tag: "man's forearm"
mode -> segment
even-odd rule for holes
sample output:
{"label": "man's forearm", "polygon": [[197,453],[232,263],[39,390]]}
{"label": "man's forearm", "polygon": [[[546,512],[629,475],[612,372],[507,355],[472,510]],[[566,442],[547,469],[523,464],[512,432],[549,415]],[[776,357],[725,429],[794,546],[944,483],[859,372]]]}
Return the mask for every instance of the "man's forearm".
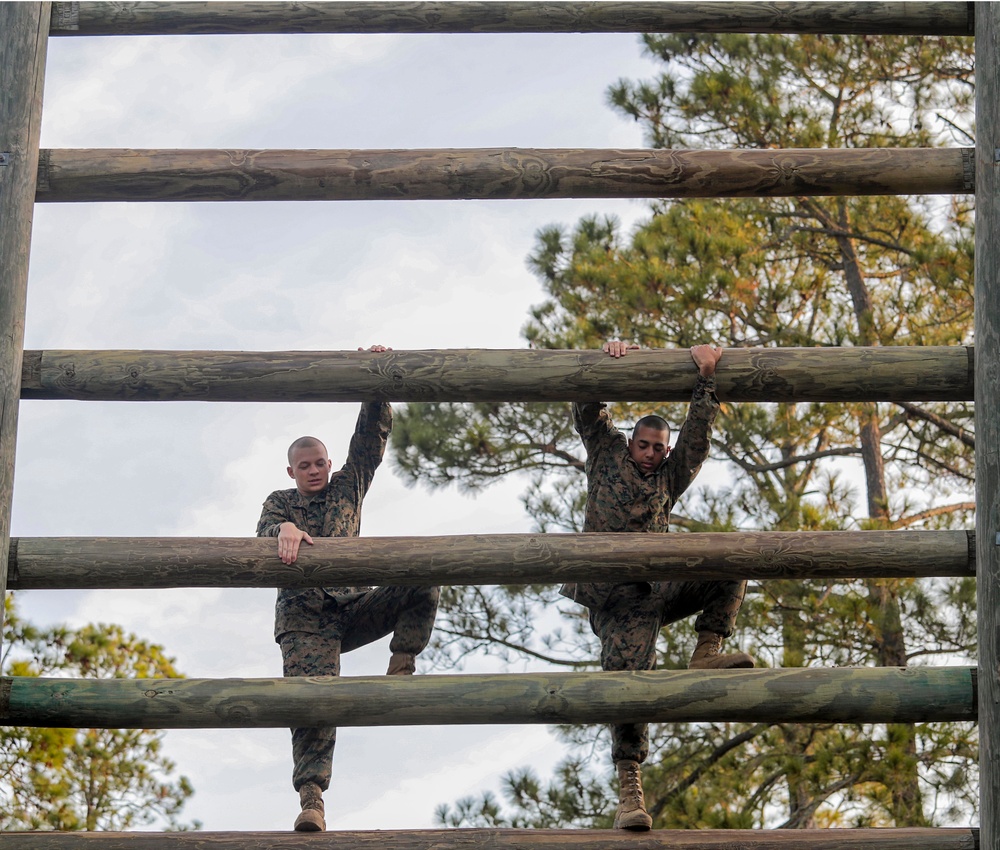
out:
{"label": "man's forearm", "polygon": [[292,521],[282,512],[266,504],[258,523],[256,535],[259,537],[277,537],[280,532],[280,528],[283,523]]}

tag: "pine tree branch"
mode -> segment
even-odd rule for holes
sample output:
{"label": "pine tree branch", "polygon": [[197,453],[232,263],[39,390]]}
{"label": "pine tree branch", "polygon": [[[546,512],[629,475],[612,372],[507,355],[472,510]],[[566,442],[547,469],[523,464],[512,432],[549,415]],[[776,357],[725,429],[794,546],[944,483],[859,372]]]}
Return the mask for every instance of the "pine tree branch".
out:
{"label": "pine tree branch", "polygon": [[957,477],[970,482],[974,481],[974,474],[964,472],[940,459],[934,457],[924,452],[918,450],[916,453],[917,458],[923,459],[932,465],[937,467]]}
{"label": "pine tree branch", "polygon": [[896,520],[892,524],[892,528],[897,529],[907,527],[933,517],[965,510],[975,510],[976,506],[976,502],[961,502],[950,505],[941,506],[923,511],[908,517],[902,517]]}
{"label": "pine tree branch", "polygon": [[658,816],[662,813],[667,804],[682,794],[699,780],[703,773],[719,761],[732,750],[752,740],[758,735],[767,730],[772,724],[762,724],[756,725],[724,742],[717,747],[686,777],[665,793],[650,810],[651,814]]}
{"label": "pine tree branch", "polygon": [[585,462],[581,460],[576,456],[566,451],[560,449],[553,443],[544,443],[532,442],[528,444],[529,448],[551,455],[565,461],[569,467],[582,471],[585,471]]}
{"label": "pine tree branch", "polygon": [[852,774],[825,789],[811,800],[809,804],[799,809],[787,820],[776,828],[779,829],[790,829],[803,828],[813,816],[818,808],[832,795],[844,789],[855,785],[861,778],[861,774]]}
{"label": "pine tree branch", "polygon": [[969,448],[975,449],[975,436],[962,427],[957,426],[940,416],[909,402],[897,402],[898,406],[905,410],[909,415],[927,422],[933,425],[948,434],[958,439]]}
{"label": "pine tree branch", "polygon": [[955,643],[949,648],[937,647],[920,649],[907,653],[906,657],[908,661],[918,657],[961,653],[970,656],[974,654],[975,646]]}
{"label": "pine tree branch", "polygon": [[794,226],[792,231],[810,233],[829,236],[835,238],[845,238],[866,243],[901,253],[907,256],[912,256],[914,252],[903,247],[897,243],[882,240],[867,234],[854,232],[833,227]]}
{"label": "pine tree branch", "polygon": [[935,114],[938,119],[948,126],[954,131],[963,137],[964,137],[965,143],[971,146],[975,146],[975,137],[965,129],[959,126],[940,112],[936,112]]}
{"label": "pine tree branch", "polygon": [[[435,631],[456,638],[472,640],[482,644],[497,645],[515,651],[524,655],[556,665],[576,668],[580,668],[592,665],[593,661],[577,661],[549,656],[503,638],[492,635],[477,634],[470,631],[455,630],[435,624]],[[471,649],[461,654],[468,655]]]}
{"label": "pine tree branch", "polygon": [[861,449],[856,447],[842,447],[823,450],[802,455],[798,455],[779,461],[767,464],[751,464],[739,457],[726,446],[720,443],[716,443],[726,454],[732,460],[745,471],[749,473],[763,473],[775,471],[800,463],[804,463],[835,456],[849,456],[861,454]]}

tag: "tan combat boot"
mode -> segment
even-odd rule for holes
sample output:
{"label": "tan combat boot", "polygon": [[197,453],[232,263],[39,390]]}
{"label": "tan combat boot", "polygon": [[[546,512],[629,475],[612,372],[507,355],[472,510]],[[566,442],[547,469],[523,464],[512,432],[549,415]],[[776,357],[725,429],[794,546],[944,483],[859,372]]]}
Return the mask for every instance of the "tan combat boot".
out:
{"label": "tan combat boot", "polygon": [[415,655],[407,653],[393,652],[389,664],[386,675],[411,675],[415,673]]}
{"label": "tan combat boot", "polygon": [[652,819],[645,809],[643,790],[641,783],[640,766],[638,762],[631,760],[616,761],[620,787],[620,799],[614,822],[614,829],[624,829],[636,831],[645,831],[651,829]]}
{"label": "tan combat boot", "polygon": [[712,669],[753,668],[755,664],[753,657],[743,651],[730,654],[720,654],[723,640],[722,636],[712,632],[704,631],[698,633],[698,642],[688,665],[688,669]]}
{"label": "tan combat boot", "polygon": [[315,783],[304,783],[299,790],[301,806],[301,811],[294,823],[294,830],[306,832],[322,831],[326,829],[324,804],[322,796],[322,790]]}

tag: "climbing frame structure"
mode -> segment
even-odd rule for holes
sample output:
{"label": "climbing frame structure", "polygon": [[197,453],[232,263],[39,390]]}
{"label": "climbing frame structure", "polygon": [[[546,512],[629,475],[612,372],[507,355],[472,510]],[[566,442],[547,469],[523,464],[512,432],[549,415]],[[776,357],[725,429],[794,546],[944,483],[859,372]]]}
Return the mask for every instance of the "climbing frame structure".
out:
{"label": "climbing frame structure", "polygon": [[[226,680],[0,680],[0,722],[18,725],[159,728],[288,726],[328,721],[341,725],[651,721],[917,722],[979,718],[981,745],[981,826],[968,828],[616,833],[589,831],[462,830],[295,835],[285,834],[92,834],[12,833],[0,836],[0,848],[126,848],[365,847],[618,848],[954,848],[1000,847],[1000,423],[1000,179],[1000,7],[993,3],[856,3],[452,2],[0,3],[0,578],[6,588],[319,586],[333,584],[463,584],[595,580],[613,571],[648,580],[734,576],[753,578],[972,575],[979,577],[979,670],[953,667],[594,673],[360,678],[323,683],[290,679]],[[695,381],[686,352],[637,352],[627,384],[597,351],[396,352],[378,359],[347,352],[22,351],[33,204],[51,201],[188,201],[781,196],[812,194],[972,193],[977,196],[975,355],[970,347],[737,350],[728,353],[717,373],[720,396],[731,401],[975,401],[977,414],[977,526],[975,531],[687,535],[638,535],[627,541],[603,535],[470,535],[461,537],[324,540],[291,567],[276,563],[268,540],[10,538],[18,399],[265,401],[674,399],[688,399]],[[49,37],[152,34],[334,32],[539,32],[810,32],[972,36],[976,37],[978,138],[976,150],[616,151],[547,150],[329,151],[38,150],[46,47]]]}

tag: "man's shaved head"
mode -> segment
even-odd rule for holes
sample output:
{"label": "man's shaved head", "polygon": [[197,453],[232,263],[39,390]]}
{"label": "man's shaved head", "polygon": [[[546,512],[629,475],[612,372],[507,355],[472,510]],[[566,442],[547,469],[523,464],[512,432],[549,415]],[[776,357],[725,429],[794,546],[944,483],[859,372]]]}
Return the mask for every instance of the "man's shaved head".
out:
{"label": "man's shaved head", "polygon": [[289,464],[292,465],[292,456],[295,451],[299,449],[321,447],[326,452],[325,444],[317,438],[310,436],[302,436],[294,441],[289,447],[287,454]]}
{"label": "man's shaved head", "polygon": [[649,428],[654,430],[666,432],[669,440],[670,429],[666,420],[659,416],[654,414],[650,414],[643,417],[635,424],[632,434],[632,438],[635,439],[640,428]]}

